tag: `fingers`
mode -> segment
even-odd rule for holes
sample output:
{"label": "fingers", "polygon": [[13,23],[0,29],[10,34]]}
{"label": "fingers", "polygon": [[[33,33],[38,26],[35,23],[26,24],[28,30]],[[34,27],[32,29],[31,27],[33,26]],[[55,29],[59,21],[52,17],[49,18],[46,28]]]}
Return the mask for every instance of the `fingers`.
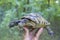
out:
{"label": "fingers", "polygon": [[[43,32],[43,28],[40,28],[36,34],[36,36],[34,37],[34,40],[36,40],[39,39],[40,34],[41,35],[41,33]],[[27,38],[30,37],[31,39],[33,38],[32,35],[30,35],[29,29],[25,27],[24,28],[25,31],[26,31],[25,37],[27,37]],[[30,36],[31,36],[31,37]],[[32,37],[32,38],[31,38]]]}
{"label": "fingers", "polygon": [[43,28],[40,28],[36,35],[36,38],[40,38],[39,37],[42,33],[43,32]]}
{"label": "fingers", "polygon": [[25,32],[28,34],[29,33],[29,29],[25,27],[24,28]]}
{"label": "fingers", "polygon": [[25,27],[24,28],[25,31],[24,40],[32,40],[32,35],[30,35],[29,29]]}

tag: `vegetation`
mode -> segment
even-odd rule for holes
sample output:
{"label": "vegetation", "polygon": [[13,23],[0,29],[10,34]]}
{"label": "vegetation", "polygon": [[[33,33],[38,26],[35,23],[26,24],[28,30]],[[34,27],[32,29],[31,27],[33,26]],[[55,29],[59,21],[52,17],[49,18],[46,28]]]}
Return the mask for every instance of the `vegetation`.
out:
{"label": "vegetation", "polygon": [[23,36],[23,32],[21,31],[19,32],[17,28],[18,27],[14,27],[11,29],[9,29],[9,25],[8,27],[9,22],[13,20],[20,19],[21,18],[23,14],[25,14],[33,12],[37,12],[37,13],[41,12],[42,16],[47,19],[47,20],[51,22],[51,27],[54,32],[54,37],[52,37],[49,35],[48,34],[46,30],[45,29],[42,35],[41,34],[40,40],[60,40],[60,30],[59,32],[60,28],[60,0],[0,0],[0,40],[22,40]]}

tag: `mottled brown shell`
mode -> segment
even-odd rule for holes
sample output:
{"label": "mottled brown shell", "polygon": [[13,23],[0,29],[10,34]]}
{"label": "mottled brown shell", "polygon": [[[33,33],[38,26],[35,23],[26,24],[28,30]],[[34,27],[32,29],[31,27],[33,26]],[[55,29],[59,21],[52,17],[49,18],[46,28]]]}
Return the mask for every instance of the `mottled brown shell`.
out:
{"label": "mottled brown shell", "polygon": [[32,28],[36,28],[45,27],[48,25],[50,25],[50,23],[39,14],[37,13],[31,13],[29,14],[28,14],[22,17],[22,19],[26,18],[30,20],[28,21],[27,21],[25,25],[32,26],[34,27]]}

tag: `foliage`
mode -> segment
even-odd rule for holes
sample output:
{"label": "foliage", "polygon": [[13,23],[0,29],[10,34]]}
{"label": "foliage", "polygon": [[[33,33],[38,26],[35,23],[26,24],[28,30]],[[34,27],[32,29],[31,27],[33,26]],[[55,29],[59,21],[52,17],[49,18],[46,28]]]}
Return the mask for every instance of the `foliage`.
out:
{"label": "foliage", "polygon": [[60,33],[59,29],[60,31],[60,26],[59,28],[60,24],[60,0],[0,0],[0,40],[22,40],[23,39],[22,35],[24,35],[22,33],[24,32],[19,32],[17,28],[15,27],[11,29],[9,29],[8,25],[10,21],[19,19],[23,16],[22,15],[32,12],[37,12],[37,13],[41,12],[42,16],[46,19],[51,22],[51,27],[55,33],[54,37],[50,37],[45,29],[45,31],[44,31],[40,38],[42,39],[40,40],[59,40],[60,36],[59,32]]}

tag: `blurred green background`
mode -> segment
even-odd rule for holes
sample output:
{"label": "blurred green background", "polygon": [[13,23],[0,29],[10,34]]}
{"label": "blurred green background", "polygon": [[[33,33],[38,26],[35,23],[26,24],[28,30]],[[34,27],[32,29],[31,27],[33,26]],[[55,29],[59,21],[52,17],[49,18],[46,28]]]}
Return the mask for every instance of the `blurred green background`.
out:
{"label": "blurred green background", "polygon": [[[52,37],[48,34],[46,30],[45,29],[42,35],[41,34],[40,40],[60,40],[60,0],[0,0],[0,40],[23,40],[23,31],[19,31],[17,27],[18,26],[11,28],[13,29],[9,29],[9,25],[8,27],[9,22],[13,20],[19,19],[23,16],[22,15],[33,12],[41,13],[44,18],[51,22],[51,27],[54,32],[54,37]],[[22,29],[21,28],[21,30],[22,30]]]}

